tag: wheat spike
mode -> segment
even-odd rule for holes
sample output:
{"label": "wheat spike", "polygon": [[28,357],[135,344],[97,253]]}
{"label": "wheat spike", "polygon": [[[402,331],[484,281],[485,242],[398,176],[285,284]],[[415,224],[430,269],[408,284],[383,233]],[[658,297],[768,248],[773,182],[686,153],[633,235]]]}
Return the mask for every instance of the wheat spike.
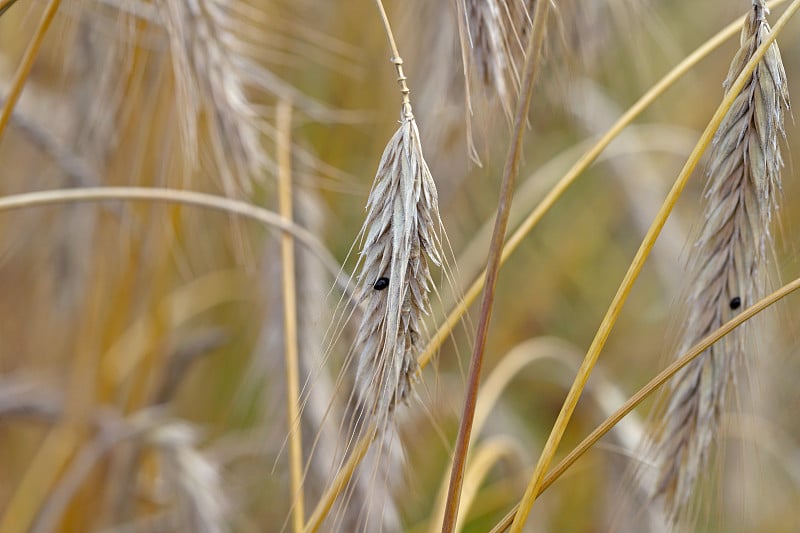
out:
{"label": "wheat spike", "polygon": [[407,398],[417,369],[416,357],[420,347],[421,318],[429,312],[428,294],[431,281],[428,260],[438,266],[441,261],[440,222],[436,187],[423,155],[417,126],[409,106],[404,106],[405,111],[399,128],[388,144],[382,156],[367,205],[368,214],[362,228],[363,244],[360,254],[359,293],[364,306],[363,318],[358,330],[355,346],[359,359],[357,378],[358,395],[365,413],[386,419],[395,406]]}
{"label": "wheat spike", "polygon": [[[333,402],[335,385],[326,372],[314,372],[315,366],[323,357],[319,350],[323,343],[318,326],[320,302],[325,301],[328,288],[325,282],[326,273],[306,250],[298,250],[297,274],[298,278],[298,324],[302,374],[313,377],[313,384],[307,388],[307,395],[302,412],[304,426],[303,431],[309,434],[318,433],[312,446],[307,442],[309,462],[309,477],[305,483],[322,483],[330,473],[332,467],[339,464],[348,445],[339,428],[343,414],[340,406]],[[400,531],[399,517],[392,496],[390,483],[373,483],[370,464],[362,461],[362,466],[355,474],[348,489],[348,498],[340,499],[334,515],[338,517],[334,529],[345,531]],[[319,196],[308,191],[298,191],[296,198],[297,219],[303,226],[321,231],[325,223],[322,213],[322,202]]]}
{"label": "wheat spike", "polygon": [[[731,318],[738,310],[754,302],[765,294],[765,266],[771,241],[769,227],[780,186],[781,155],[779,149],[779,138],[783,133],[783,118],[788,106],[786,78],[777,44],[773,44],[755,70],[723,121],[715,138],[708,172],[704,225],[692,251],[693,286],[688,302],[690,309],[679,354]],[[673,526],[684,517],[686,507],[716,434],[726,395],[736,388],[738,372],[746,361],[745,344],[748,329],[739,328],[696,359],[674,381],[659,432],[654,438],[653,451],[658,468],[654,497],[663,502],[666,520]],[[766,19],[767,9],[760,0],[755,0],[741,34],[741,47],[733,61],[724,85],[726,92],[770,30]]]}
{"label": "wheat spike", "polygon": [[[524,52],[520,36],[530,24],[529,1],[505,0],[462,0],[461,7],[466,24],[461,33],[462,55],[465,67],[465,74],[468,89],[472,77],[484,85],[491,87],[498,99],[506,116],[510,121],[514,103],[518,90],[520,74],[517,65]],[[470,94],[469,89],[467,94],[468,104],[471,109]]]}
{"label": "wheat spike", "polygon": [[159,10],[169,37],[175,83],[177,90],[185,152],[193,163],[197,158],[199,124],[207,124],[214,163],[226,193],[251,192],[251,180],[262,177],[264,169],[273,166],[261,145],[260,136],[266,127],[250,100],[247,91],[252,88],[270,91],[274,89],[261,81],[270,74],[247,56],[248,45],[235,30],[244,29],[251,23],[237,11],[235,0],[178,0],[158,3]]}
{"label": "wheat spike", "polygon": [[[185,152],[191,163],[197,163],[200,133],[205,134],[210,141],[211,159],[225,192],[230,195],[252,192],[252,181],[263,180],[265,172],[274,171],[275,164],[263,148],[261,136],[275,136],[274,128],[268,122],[259,103],[265,96],[288,100],[310,117],[322,121],[338,121],[345,117],[305,94],[259,63],[259,59],[265,55],[263,38],[268,30],[263,27],[266,16],[260,9],[237,0],[158,0],[157,5],[160,19],[168,36]],[[301,151],[304,160],[314,166],[321,165],[311,154]]]}
{"label": "wheat spike", "polygon": [[156,429],[150,437],[150,441],[160,453],[164,467],[164,479],[172,500],[178,511],[178,529],[203,533],[222,533],[229,530],[226,520],[227,503],[225,499],[219,467],[207,456],[196,449],[197,433],[193,427],[183,422],[177,422]]}

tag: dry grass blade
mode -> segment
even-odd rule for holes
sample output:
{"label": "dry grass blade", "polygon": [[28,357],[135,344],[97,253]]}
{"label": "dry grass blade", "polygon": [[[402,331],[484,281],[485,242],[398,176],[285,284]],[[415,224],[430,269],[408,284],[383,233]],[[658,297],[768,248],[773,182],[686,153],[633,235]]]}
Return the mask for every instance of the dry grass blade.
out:
{"label": "dry grass blade", "polygon": [[346,280],[341,274],[341,267],[333,256],[317,238],[307,230],[273,212],[255,205],[219,196],[185,190],[149,187],[85,187],[76,189],[58,189],[4,196],[0,200],[0,212],[46,205],[77,202],[98,202],[112,200],[162,202],[197,206],[240,216],[254,220],[292,234],[296,239],[317,256],[339,285],[349,294]]}
{"label": "dry grass blade", "polygon": [[[304,519],[304,500],[302,486],[302,466],[303,462],[301,422],[300,418],[299,367],[297,319],[297,301],[295,275],[295,254],[293,236],[285,232],[281,238],[282,285],[283,291],[284,352],[286,369],[287,409],[288,432],[290,444],[290,469],[292,500],[292,525],[295,532],[302,531]],[[290,102],[282,101],[278,105],[277,124],[279,133],[277,146],[279,167],[278,177],[279,207],[281,215],[289,220],[293,220],[291,145],[292,108]]]}
{"label": "dry grass blade", "polygon": [[[690,258],[693,280],[681,352],[715,329],[746,305],[763,296],[765,289],[765,268],[770,240],[769,226],[780,187],[781,158],[778,139],[783,133],[783,117],[788,105],[786,77],[777,45],[773,42],[729,110],[714,140],[706,195],[705,222]],[[729,387],[736,385],[738,372],[746,361],[745,344],[747,328],[742,328],[710,348],[683,371],[670,390],[670,398],[650,450],[658,466],[653,496],[663,501],[666,519],[674,527],[690,498],[714,440]],[[756,0],[742,31],[741,48],[732,63],[725,85],[727,91],[769,32],[765,7]]]}
{"label": "dry grass blade", "polygon": [[498,464],[504,461],[508,462],[515,466],[520,468],[524,466],[524,452],[520,444],[510,437],[501,436],[488,439],[474,449],[466,472],[462,494],[462,500],[456,522],[455,532],[459,533],[464,530],[471,507],[478,501],[481,485],[485,483],[492,469]]}
{"label": "dry grass blade", "polygon": [[39,460],[32,462],[25,476],[17,487],[13,497],[9,502],[0,521],[0,530],[4,533],[20,533],[27,532],[36,518],[41,502],[49,492],[56,481],[59,473],[68,463],[78,444],[78,437],[72,427],[62,424],[56,426],[48,435],[37,453]]}
{"label": "dry grass blade", "polygon": [[485,284],[479,320],[476,328],[474,348],[471,356],[462,416],[453,456],[453,462],[442,530],[451,533],[455,527],[461,490],[477,400],[481,372],[495,296],[496,285],[502,261],[505,238],[518,171],[523,152],[523,140],[533,93],[534,83],[538,75],[550,4],[546,2],[538,2],[535,9],[533,27],[526,45],[526,57],[520,94],[515,113],[513,130],[505,162],[499,196],[496,218],[485,271]]}
{"label": "dry grass blade", "polygon": [[17,0],[4,0],[0,1],[0,16],[1,16],[16,3]]}

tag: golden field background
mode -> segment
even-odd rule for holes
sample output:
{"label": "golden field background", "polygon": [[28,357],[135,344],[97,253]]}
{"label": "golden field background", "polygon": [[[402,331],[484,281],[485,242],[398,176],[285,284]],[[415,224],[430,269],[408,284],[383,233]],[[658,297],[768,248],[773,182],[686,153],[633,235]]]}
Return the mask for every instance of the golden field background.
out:
{"label": "golden field background", "polygon": [[[0,531],[287,531],[290,511],[279,232],[264,225],[200,208],[142,201],[108,201],[0,211]],[[324,0],[211,2],[231,10],[236,50],[269,76],[243,86],[253,117],[200,101],[190,140],[185,118],[193,112],[176,76],[174,51],[156,3],[63,1],[0,144],[0,195],[41,190],[109,185],[179,188],[230,196],[277,212],[277,104],[292,100],[292,180],[295,215],[351,273],[355,251],[348,259],[380,156],[398,123],[400,101],[384,35],[373,2]],[[518,501],[581,358],[657,209],[722,96],[722,83],[738,44],[734,37],[669,90],[562,197],[501,270],[483,373],[484,381],[513,356],[534,358],[513,373],[477,441],[476,456],[484,450],[488,469],[463,523],[465,532],[486,532]],[[748,8],[751,2],[564,1],[546,45],[546,59],[534,95],[511,227],[533,209],[544,193],[613,121],[670,68]],[[483,167],[469,161],[465,131],[464,85],[452,1],[386,2],[403,58],[426,157],[437,184],[457,278],[464,288],[484,266],[510,128],[489,90],[477,92],[473,123]],[[800,426],[797,421],[797,297],[792,295],[756,319],[751,371],[742,387],[741,416],[724,425],[725,458],[715,462],[724,471],[710,487],[699,531],[797,531],[800,526]],[[684,260],[699,218],[704,178],[698,170],[681,198],[622,313],[561,447],[564,454],[671,359],[683,310]],[[405,457],[391,492],[404,531],[429,531],[439,486],[447,482],[478,305],[446,344],[417,387],[418,396],[397,414]],[[529,522],[530,531],[605,531],[618,516],[636,512],[625,470],[633,460],[613,432],[538,500]],[[329,273],[297,245],[298,318],[304,390],[310,397],[334,384],[354,326],[331,347],[325,335],[340,296]],[[798,189],[794,165],[800,139],[791,117],[786,124],[784,187],[772,285],[798,277]],[[6,91],[47,2],[20,0],[0,18],[0,95]],[[236,141],[218,126],[243,120],[255,123],[257,151],[266,161],[258,175],[236,166],[236,156],[214,154],[215,142],[236,154]],[[800,21],[793,19],[779,39],[793,100],[800,83]],[[435,297],[431,331],[456,298],[437,271],[442,301]],[[327,481],[311,474],[305,491],[307,509],[313,507]],[[648,413],[641,408],[627,430],[639,430]],[[203,36],[188,36],[188,46],[206,47]],[[313,423],[302,431],[311,442]]]}

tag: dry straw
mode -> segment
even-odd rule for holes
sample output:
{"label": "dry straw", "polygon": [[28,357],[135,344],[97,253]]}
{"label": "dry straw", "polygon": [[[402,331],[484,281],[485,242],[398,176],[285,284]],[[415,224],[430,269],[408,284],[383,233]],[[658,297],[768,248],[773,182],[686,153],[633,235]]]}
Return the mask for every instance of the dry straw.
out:
{"label": "dry straw", "polygon": [[[690,260],[693,283],[688,301],[689,309],[682,343],[678,352],[682,352],[765,294],[765,266],[770,245],[770,224],[780,187],[781,158],[778,139],[783,135],[783,118],[788,106],[786,77],[777,45],[773,42],[729,110],[715,136],[708,174],[704,225],[692,250]],[[685,516],[686,508],[716,435],[726,396],[736,390],[741,369],[746,360],[745,348],[748,328],[742,327],[709,349],[684,369],[672,385],[663,417],[649,447],[658,468],[653,492],[654,498],[662,502],[667,522],[673,526]],[[726,93],[770,31],[766,18],[767,8],[760,0],[755,0],[741,33],[741,46],[731,65],[725,84]]]}

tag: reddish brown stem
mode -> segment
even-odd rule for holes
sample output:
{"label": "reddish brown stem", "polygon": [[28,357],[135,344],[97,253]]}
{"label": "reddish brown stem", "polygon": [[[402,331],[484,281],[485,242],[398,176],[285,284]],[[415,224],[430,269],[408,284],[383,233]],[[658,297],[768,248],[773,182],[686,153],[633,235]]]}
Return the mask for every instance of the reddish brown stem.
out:
{"label": "reddish brown stem", "polygon": [[549,7],[549,1],[537,2],[533,20],[533,27],[526,49],[526,58],[518,105],[516,111],[512,141],[506,158],[496,218],[487,262],[485,286],[473,352],[471,357],[465,401],[454,456],[442,530],[447,533],[454,532],[463,481],[467,454],[471,436],[481,371],[495,294],[496,285],[515,183],[522,154],[522,146],[535,79],[538,71],[540,54],[545,32],[545,24]]}

